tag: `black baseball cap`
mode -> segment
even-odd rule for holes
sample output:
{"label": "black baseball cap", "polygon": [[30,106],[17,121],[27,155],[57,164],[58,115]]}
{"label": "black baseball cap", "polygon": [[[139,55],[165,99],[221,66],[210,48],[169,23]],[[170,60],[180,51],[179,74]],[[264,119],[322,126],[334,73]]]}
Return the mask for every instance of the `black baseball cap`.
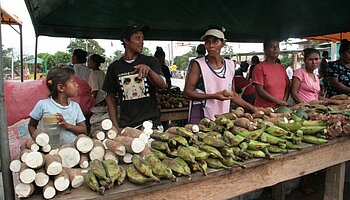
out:
{"label": "black baseball cap", "polygon": [[120,34],[120,39],[121,41],[126,38],[130,38],[131,35],[139,31],[143,32],[143,34],[144,34],[150,30],[150,27],[147,25],[145,26],[140,27],[136,26],[128,26],[123,29]]}

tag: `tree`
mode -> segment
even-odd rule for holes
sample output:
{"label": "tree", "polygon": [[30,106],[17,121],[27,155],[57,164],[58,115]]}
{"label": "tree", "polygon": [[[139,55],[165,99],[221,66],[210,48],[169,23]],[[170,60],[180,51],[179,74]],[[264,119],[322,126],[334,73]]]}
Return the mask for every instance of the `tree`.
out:
{"label": "tree", "polygon": [[12,62],[11,64],[12,60],[11,58],[13,57],[13,48],[6,48],[5,50],[4,46],[2,46],[3,50],[2,49],[3,57],[3,67],[4,65],[3,69],[4,68],[8,67],[11,68]]}
{"label": "tree", "polygon": [[143,47],[142,54],[149,56],[152,56],[152,54],[150,50],[146,47]]}
{"label": "tree", "polygon": [[282,58],[280,60],[282,65],[286,68],[289,66],[291,66],[293,62],[293,59],[291,55],[292,54],[285,53],[281,54],[282,56]]}
{"label": "tree", "polygon": [[72,54],[74,50],[75,49],[79,48],[80,49],[86,50],[87,48],[88,55],[95,54],[102,55],[105,53],[105,49],[104,49],[100,46],[96,40],[90,39],[72,39],[67,47],[67,51]]}
{"label": "tree", "polygon": [[225,58],[227,56],[231,58],[234,53],[233,51],[233,47],[226,44],[225,44],[222,54]]}
{"label": "tree", "polygon": [[181,56],[176,56],[174,59],[174,64],[178,65],[177,66],[177,69],[180,70],[187,70],[188,65],[191,57],[196,57],[197,53],[196,55],[196,47],[194,47],[196,46],[192,47],[190,51],[185,54]]}
{"label": "tree", "polygon": [[123,56],[124,52],[120,50],[118,50],[114,52],[114,58],[115,60],[119,59]]}
{"label": "tree", "polygon": [[54,65],[53,67],[56,67],[62,64],[67,65],[71,62],[71,54],[66,52],[58,51],[53,55]]}

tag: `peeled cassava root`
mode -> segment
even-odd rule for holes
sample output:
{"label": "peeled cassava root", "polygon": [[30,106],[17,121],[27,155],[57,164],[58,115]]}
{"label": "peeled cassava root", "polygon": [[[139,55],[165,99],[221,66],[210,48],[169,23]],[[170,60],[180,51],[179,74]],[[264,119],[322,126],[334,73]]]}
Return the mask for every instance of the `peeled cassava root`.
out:
{"label": "peeled cassava root", "polygon": [[78,150],[77,150],[73,144],[65,144],[59,149],[58,154],[62,159],[62,167],[64,167],[71,168],[75,166],[79,163],[80,159],[80,154]]}
{"label": "peeled cassava root", "polygon": [[89,137],[83,134],[79,134],[75,140],[75,145],[78,151],[80,151],[82,153],[88,153],[93,147],[93,140]]}
{"label": "peeled cassava root", "polygon": [[122,136],[118,136],[113,140],[125,146],[127,152],[130,153],[139,153],[143,151],[146,145],[144,141],[139,138],[126,137]]}
{"label": "peeled cassava root", "polygon": [[50,140],[48,133],[44,130],[42,129],[36,129],[33,134],[32,137],[35,142],[40,146],[45,146],[49,144],[49,140]]}

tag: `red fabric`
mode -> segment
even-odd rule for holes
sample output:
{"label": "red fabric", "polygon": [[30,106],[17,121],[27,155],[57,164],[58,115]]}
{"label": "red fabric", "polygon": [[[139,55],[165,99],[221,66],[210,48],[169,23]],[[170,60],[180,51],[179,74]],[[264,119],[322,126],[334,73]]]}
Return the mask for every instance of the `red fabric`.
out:
{"label": "red fabric", "polygon": [[[11,81],[4,80],[4,93],[6,110],[7,120],[7,125],[10,126],[19,121],[28,118],[31,111],[39,100],[44,99],[48,97],[49,92],[46,85],[46,79],[38,79],[40,80],[27,81],[23,82]],[[91,95],[91,90],[88,84],[84,81],[76,77],[76,81],[79,86],[79,91],[78,96],[71,99],[79,104],[84,114],[90,113],[88,112],[95,104],[94,100]]]}
{"label": "red fabric", "polygon": [[[276,63],[277,64],[272,64],[265,61],[260,63],[254,68],[252,82],[255,84],[262,85],[264,90],[274,97],[278,99],[282,100],[285,94],[285,89],[288,84],[289,84],[289,80],[284,67],[280,64]],[[275,107],[278,105],[277,104],[270,102],[266,101],[263,99],[258,95],[257,94],[255,102],[255,106],[260,107]]]}
{"label": "red fabric", "polygon": [[[249,86],[247,85],[251,84],[251,82],[245,78],[241,76],[235,76],[234,79],[235,87],[236,91],[240,91],[241,93],[242,88],[243,88],[246,87],[242,96],[244,96],[255,93],[255,87],[252,85]],[[249,87],[247,87],[245,86],[248,86]]]}

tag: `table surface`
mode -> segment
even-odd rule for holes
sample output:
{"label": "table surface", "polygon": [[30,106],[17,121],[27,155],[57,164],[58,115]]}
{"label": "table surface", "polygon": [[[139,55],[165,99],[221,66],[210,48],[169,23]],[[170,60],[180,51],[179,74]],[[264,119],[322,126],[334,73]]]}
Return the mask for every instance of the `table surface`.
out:
{"label": "table surface", "polygon": [[[270,160],[266,159],[253,159],[245,162],[247,168],[243,169],[236,167],[231,170],[219,170],[209,169],[207,177],[198,172],[192,175],[191,181],[186,177],[179,177],[178,182],[172,182],[168,180],[163,180],[159,183],[148,183],[144,185],[136,185],[127,181],[123,185],[115,187],[106,191],[104,197],[84,186],[60,193],[53,199],[102,199],[106,200],[111,199],[162,199],[226,199],[241,195],[247,192],[274,185],[281,182],[292,179],[324,169],[344,162],[350,160],[350,138],[346,137],[330,140],[327,144],[321,145],[303,144],[303,149],[298,151],[292,150],[285,154],[274,154],[274,159]],[[44,199],[39,195],[34,195],[27,199]]]}

